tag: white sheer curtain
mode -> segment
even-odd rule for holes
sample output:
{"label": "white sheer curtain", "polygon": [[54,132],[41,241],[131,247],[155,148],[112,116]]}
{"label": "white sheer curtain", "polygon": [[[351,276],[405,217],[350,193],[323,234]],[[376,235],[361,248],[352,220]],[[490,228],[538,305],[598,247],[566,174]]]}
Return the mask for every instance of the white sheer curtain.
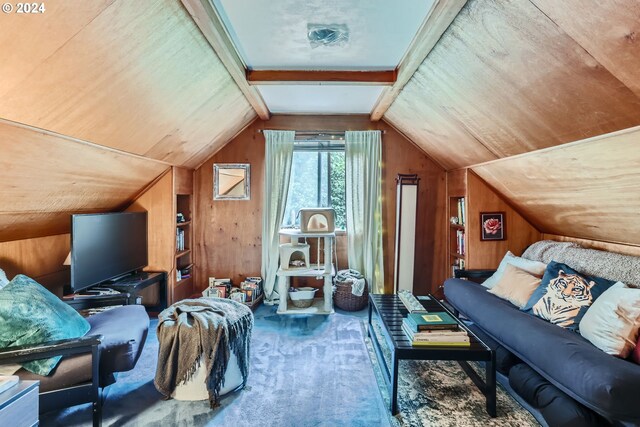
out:
{"label": "white sheer curtain", "polygon": [[264,130],[266,146],[265,155],[265,171],[262,220],[262,257],[261,274],[264,280],[265,303],[273,303],[277,301],[278,297],[274,289],[279,258],[279,230],[282,223],[287,198],[293,153],[295,135],[295,131],[284,131]]}
{"label": "white sheer curtain", "polygon": [[383,250],[382,241],[381,164],[381,131],[346,131],[345,136],[346,182],[346,199],[348,254],[349,267],[360,271],[366,279],[371,291],[377,293],[384,293]]}

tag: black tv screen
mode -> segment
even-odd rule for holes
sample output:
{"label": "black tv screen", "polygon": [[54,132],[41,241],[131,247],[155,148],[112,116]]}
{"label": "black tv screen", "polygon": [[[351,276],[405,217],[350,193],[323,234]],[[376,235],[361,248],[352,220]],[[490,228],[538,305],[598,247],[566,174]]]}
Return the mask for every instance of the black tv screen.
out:
{"label": "black tv screen", "polygon": [[88,287],[114,278],[142,268],[148,264],[147,251],[147,212],[139,213],[76,214],[71,216],[71,292],[77,292]]}

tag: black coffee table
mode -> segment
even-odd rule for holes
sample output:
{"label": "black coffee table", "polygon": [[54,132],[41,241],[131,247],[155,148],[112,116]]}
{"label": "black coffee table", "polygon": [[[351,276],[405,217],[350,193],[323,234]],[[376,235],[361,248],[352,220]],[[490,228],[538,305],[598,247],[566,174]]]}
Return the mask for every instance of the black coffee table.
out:
{"label": "black coffee table", "polygon": [[[496,388],[495,353],[460,321],[458,320],[460,327],[468,332],[471,340],[471,347],[413,347],[410,341],[402,329],[402,319],[407,316],[408,312],[401,300],[395,295],[369,294],[369,304],[368,333],[382,369],[385,380],[389,389],[391,403],[390,408],[393,415],[398,413],[397,403],[398,373],[399,360],[444,360],[457,361],[465,372],[479,389],[486,396],[486,410],[490,416],[496,417]],[[391,366],[387,366],[382,351],[381,344],[373,330],[372,320],[374,315],[378,316],[384,338],[391,352]],[[432,312],[447,312],[457,319],[452,313],[448,310],[433,296],[418,297],[425,309]],[[486,378],[484,379],[469,365],[468,361],[485,361]]]}

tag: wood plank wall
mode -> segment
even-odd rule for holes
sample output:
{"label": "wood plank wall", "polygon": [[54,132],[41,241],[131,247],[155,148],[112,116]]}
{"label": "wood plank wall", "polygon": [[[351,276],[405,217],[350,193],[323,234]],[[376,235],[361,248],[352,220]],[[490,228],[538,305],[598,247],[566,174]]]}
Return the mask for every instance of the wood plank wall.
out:
{"label": "wood plank wall", "polygon": [[0,242],[0,268],[5,271],[10,280],[17,274],[24,274],[36,280],[58,296],[62,296],[64,284],[68,283],[70,276],[69,266],[62,265],[70,250],[70,233],[4,242]]}
{"label": "wood plank wall", "polygon": [[[195,171],[195,190],[197,222],[195,230],[198,265],[197,272],[199,290],[205,288],[206,277],[231,277],[236,283],[248,275],[259,274],[261,262],[261,228],[262,182],[264,170],[264,136],[258,131],[263,129],[320,130],[357,130],[378,129],[386,131],[383,137],[383,239],[386,263],[385,268],[385,290],[391,293],[393,285],[393,261],[395,235],[395,178],[398,173],[418,173],[421,179],[420,186],[415,278],[420,292],[436,289],[445,278],[445,235],[442,224],[446,224],[444,204],[445,196],[445,173],[439,166],[389,125],[383,122],[372,123],[367,116],[274,116],[270,121],[255,121],[230,143]],[[251,163],[251,201],[212,201],[212,171],[214,163]],[[341,265],[346,266],[346,252],[344,238],[339,238],[338,243]]]}
{"label": "wood plank wall", "polygon": [[[519,256],[527,246],[541,239],[541,233],[534,227],[488,185],[472,171],[468,171],[467,178],[467,198],[468,213],[467,220],[467,269],[495,269],[508,250]],[[506,239],[501,241],[480,241],[481,228],[480,219],[480,212],[505,212]]]}

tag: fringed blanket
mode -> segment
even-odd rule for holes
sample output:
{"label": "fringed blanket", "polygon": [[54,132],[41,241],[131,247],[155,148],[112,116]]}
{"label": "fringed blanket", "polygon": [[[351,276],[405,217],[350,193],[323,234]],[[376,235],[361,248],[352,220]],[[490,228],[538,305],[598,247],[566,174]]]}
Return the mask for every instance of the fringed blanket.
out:
{"label": "fringed blanket", "polygon": [[253,321],[253,312],[243,304],[227,299],[200,298],[183,300],[174,304],[159,314],[157,332],[159,344],[158,364],[154,383],[158,391],[168,398],[175,391],[176,385],[190,380],[199,366],[199,361],[202,355],[207,373],[207,386],[211,408],[218,406],[219,392],[224,382],[224,376],[232,350],[236,354],[245,387],[249,369],[249,346]]}

